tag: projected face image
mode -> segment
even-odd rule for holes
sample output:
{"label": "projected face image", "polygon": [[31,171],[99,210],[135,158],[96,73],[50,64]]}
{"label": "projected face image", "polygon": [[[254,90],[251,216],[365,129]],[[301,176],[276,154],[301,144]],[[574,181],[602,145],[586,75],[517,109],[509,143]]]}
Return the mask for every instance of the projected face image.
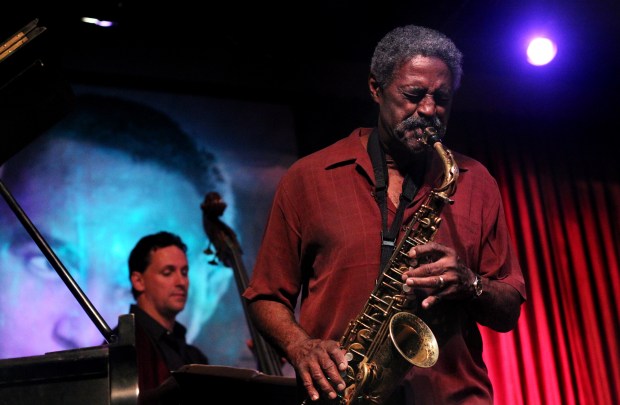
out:
{"label": "projected face image", "polygon": [[[75,139],[56,138],[45,135],[45,142],[35,143],[25,155],[18,154],[15,158],[23,160],[3,166],[2,179],[14,197],[94,306],[112,328],[116,325],[119,315],[126,313],[132,301],[127,264],[128,254],[140,237],[165,229],[180,235],[188,246],[190,290],[187,306],[177,319],[188,327],[188,339],[196,336],[205,325],[231,280],[231,271],[208,265],[203,250],[207,244],[201,224],[200,203],[204,197],[186,176],[146,159],[122,151]],[[3,225],[0,231],[0,329],[4,332],[0,344],[0,358],[42,355],[47,352],[98,345],[103,341],[103,337],[11,211],[3,206],[0,210]]]}

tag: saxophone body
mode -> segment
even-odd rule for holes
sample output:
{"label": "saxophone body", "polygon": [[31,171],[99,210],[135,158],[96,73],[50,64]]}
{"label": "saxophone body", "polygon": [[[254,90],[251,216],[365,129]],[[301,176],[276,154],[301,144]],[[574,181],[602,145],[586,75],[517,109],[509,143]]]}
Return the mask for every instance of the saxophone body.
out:
{"label": "saxophone body", "polygon": [[455,193],[458,174],[458,168],[450,151],[444,148],[433,128],[427,128],[423,142],[433,147],[440,156],[444,166],[444,176],[442,184],[432,190],[405,229],[405,233],[379,276],[374,289],[362,310],[349,324],[347,330],[340,340],[341,347],[346,350],[349,366],[344,376],[346,387],[343,394],[334,401],[340,405],[379,405],[385,403],[412,366],[431,367],[437,361],[439,353],[438,346],[434,335],[426,323],[414,314],[417,306],[416,300],[406,293],[411,288],[402,282],[401,276],[409,267],[407,253],[411,247],[431,241],[436,233],[441,221],[440,215],[443,207],[454,202],[449,198]]}

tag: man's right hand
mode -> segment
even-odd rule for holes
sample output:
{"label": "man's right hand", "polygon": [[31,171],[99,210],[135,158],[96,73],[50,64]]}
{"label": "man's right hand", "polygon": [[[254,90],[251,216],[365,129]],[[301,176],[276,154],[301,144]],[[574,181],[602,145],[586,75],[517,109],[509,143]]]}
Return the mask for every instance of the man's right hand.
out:
{"label": "man's right hand", "polygon": [[296,370],[308,394],[309,398],[313,401],[318,400],[321,395],[330,399],[335,399],[345,388],[345,383],[342,376],[347,369],[348,363],[345,357],[345,351],[339,347],[338,342],[331,340],[307,339],[298,343],[291,345],[287,348],[288,359]]}

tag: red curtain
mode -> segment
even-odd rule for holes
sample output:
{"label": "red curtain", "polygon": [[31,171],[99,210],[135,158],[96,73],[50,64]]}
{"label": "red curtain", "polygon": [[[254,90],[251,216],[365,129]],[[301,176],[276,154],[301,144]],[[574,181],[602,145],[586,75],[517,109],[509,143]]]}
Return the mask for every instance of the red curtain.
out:
{"label": "red curtain", "polygon": [[620,157],[613,157],[610,146],[587,144],[585,138],[571,147],[558,147],[564,140],[534,141],[530,138],[518,140],[511,136],[479,143],[474,154],[486,164],[499,183],[514,244],[520,258],[527,286],[528,301],[523,305],[518,327],[510,333],[498,333],[481,327],[485,345],[484,354],[494,386],[497,404],[553,405],[620,404],[620,222],[618,210],[620,206]]}

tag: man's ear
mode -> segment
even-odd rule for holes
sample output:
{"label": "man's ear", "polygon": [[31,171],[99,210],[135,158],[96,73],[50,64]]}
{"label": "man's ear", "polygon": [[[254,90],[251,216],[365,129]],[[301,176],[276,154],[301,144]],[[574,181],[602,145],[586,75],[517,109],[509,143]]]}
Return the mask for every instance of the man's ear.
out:
{"label": "man's ear", "polygon": [[368,83],[369,89],[371,96],[371,97],[375,102],[379,103],[380,95],[381,88],[380,85],[376,79],[371,73],[369,76]]}
{"label": "man's ear", "polygon": [[144,279],[143,274],[137,271],[135,271],[131,273],[130,280],[133,288],[139,292],[143,292],[145,290]]}

